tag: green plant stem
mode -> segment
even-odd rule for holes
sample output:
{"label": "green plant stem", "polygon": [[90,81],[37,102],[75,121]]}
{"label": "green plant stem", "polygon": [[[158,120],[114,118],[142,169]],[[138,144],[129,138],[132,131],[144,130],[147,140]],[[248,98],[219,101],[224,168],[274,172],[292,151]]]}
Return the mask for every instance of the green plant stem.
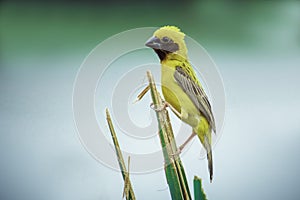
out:
{"label": "green plant stem", "polygon": [[194,178],[194,199],[197,200],[207,200],[207,199],[202,187],[202,182],[200,178],[196,176]]}
{"label": "green plant stem", "polygon": [[[129,173],[126,168],[122,153],[121,152],[120,148],[116,135],[108,109],[106,109],[106,115],[107,121],[111,134],[112,138],[115,148],[116,153],[118,160],[119,166],[121,170],[122,176],[125,184],[124,185],[125,190],[124,191],[128,190],[128,192],[125,192],[127,200],[134,200],[136,199],[129,177]],[[128,188],[130,189],[127,189]]]}
{"label": "green plant stem", "polygon": [[[174,136],[170,122],[170,118],[166,109],[156,111],[157,121],[158,119],[159,136],[162,146],[165,165],[165,171],[167,182],[168,183],[172,199],[174,200],[181,199],[191,199],[191,197],[186,177],[184,169],[180,159],[177,153],[178,151],[175,141]],[[153,77],[148,70],[147,74],[153,103],[155,108],[163,108],[164,104],[160,95],[156,88]]]}

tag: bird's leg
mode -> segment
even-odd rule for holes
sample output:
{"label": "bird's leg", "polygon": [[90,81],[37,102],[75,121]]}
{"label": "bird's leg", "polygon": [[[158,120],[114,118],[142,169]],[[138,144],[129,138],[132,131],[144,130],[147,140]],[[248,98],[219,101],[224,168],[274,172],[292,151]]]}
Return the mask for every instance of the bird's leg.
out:
{"label": "bird's leg", "polygon": [[182,118],[181,115],[182,117],[181,113],[180,113],[169,103],[165,101],[164,104],[165,107],[169,107],[180,119]]}
{"label": "bird's leg", "polygon": [[182,151],[187,144],[194,138],[195,135],[196,137],[196,133],[194,131],[188,138],[179,148],[180,151]]}
{"label": "bird's leg", "polygon": [[151,108],[155,110],[156,111],[161,111],[167,108],[168,106],[180,119],[181,117],[181,113],[180,113],[169,103],[165,101],[164,100],[163,104],[164,105],[158,108],[154,107],[154,104],[152,103],[150,104]]}
{"label": "bird's leg", "polygon": [[150,89],[150,85],[149,85],[145,87],[142,91],[137,97],[137,99],[132,103],[135,103],[141,100],[144,96]]}
{"label": "bird's leg", "polygon": [[[178,112],[171,104],[166,101],[163,101],[163,106],[159,108],[154,107],[154,103],[152,103],[151,102],[150,107],[156,111],[161,111],[167,108],[168,107],[181,119],[182,114]],[[135,103],[141,100],[144,96],[150,89],[150,85],[147,85],[137,97],[137,99],[132,103]]]}
{"label": "bird's leg", "polygon": [[165,108],[166,110],[167,104],[164,102],[163,101],[163,105],[159,107],[155,106],[153,102],[150,104],[150,107],[154,110],[158,112],[163,111]]}
{"label": "bird's leg", "polygon": [[174,154],[177,155],[175,154],[179,155],[187,144],[194,138],[195,135],[196,137],[196,133],[194,131],[187,139],[178,149],[178,151]]}

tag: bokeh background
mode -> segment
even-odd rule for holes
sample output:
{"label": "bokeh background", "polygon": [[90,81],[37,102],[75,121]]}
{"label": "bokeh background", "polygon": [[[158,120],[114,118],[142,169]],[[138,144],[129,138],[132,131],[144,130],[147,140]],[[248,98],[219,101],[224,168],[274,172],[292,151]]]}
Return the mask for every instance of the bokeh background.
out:
{"label": "bokeh background", "polygon": [[[183,31],[203,45],[217,63],[225,85],[227,98],[226,107],[226,118],[222,137],[214,149],[215,175],[212,185],[208,182],[206,162],[196,159],[192,162],[193,154],[183,158],[190,181],[195,174],[203,178],[204,189],[209,199],[299,199],[300,193],[299,189],[300,115],[300,78],[300,1],[180,1],[109,1],[31,1],[4,0],[0,2],[0,111],[0,154],[1,158],[0,171],[0,199],[121,199],[123,183],[120,173],[103,166],[91,157],[82,146],[76,132],[73,120],[72,107],[72,90],[77,71],[85,57],[97,44],[113,34],[133,28],[142,27],[155,27],[168,24],[178,25]],[[159,171],[151,174],[132,175],[131,179],[138,199],[170,199],[163,171]],[[200,144],[195,142],[193,146]]]}

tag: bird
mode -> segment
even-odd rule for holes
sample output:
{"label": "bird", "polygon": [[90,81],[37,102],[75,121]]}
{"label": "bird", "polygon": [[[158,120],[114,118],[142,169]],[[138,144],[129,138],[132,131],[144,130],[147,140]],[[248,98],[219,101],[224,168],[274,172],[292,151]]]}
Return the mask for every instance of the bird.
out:
{"label": "bird", "polygon": [[145,44],[148,47],[153,49],[160,59],[161,69],[161,87],[165,102],[165,107],[170,107],[171,109],[180,120],[192,127],[192,133],[184,143],[179,148],[178,153],[181,153],[185,146],[197,135],[206,151],[210,181],[212,183],[213,175],[212,139],[212,131],[216,134],[216,127],[211,105],[205,92],[189,60],[187,47],[185,41],[185,35],[177,26],[163,26],[155,31],[153,35]]}

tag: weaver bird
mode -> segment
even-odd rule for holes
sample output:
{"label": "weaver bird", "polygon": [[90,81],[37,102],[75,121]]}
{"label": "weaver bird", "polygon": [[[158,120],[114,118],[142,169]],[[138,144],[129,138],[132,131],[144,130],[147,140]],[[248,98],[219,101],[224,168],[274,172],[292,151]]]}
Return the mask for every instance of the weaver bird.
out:
{"label": "weaver bird", "polygon": [[205,149],[207,154],[209,172],[210,176],[210,181],[212,181],[213,175],[213,166],[211,142],[212,144],[211,134],[212,130],[216,132],[215,120],[212,111],[212,109],[207,96],[200,83],[188,59],[187,50],[184,38],[185,38],[185,34],[178,28],[174,26],[165,26],[155,31],[153,36],[147,41],[145,45],[153,49],[159,57],[161,65],[161,82],[163,95],[166,102],[164,106],[169,106],[174,113],[184,122],[191,126],[193,131],[191,135],[179,148],[179,154],[188,142],[196,135],[197,135]]}

